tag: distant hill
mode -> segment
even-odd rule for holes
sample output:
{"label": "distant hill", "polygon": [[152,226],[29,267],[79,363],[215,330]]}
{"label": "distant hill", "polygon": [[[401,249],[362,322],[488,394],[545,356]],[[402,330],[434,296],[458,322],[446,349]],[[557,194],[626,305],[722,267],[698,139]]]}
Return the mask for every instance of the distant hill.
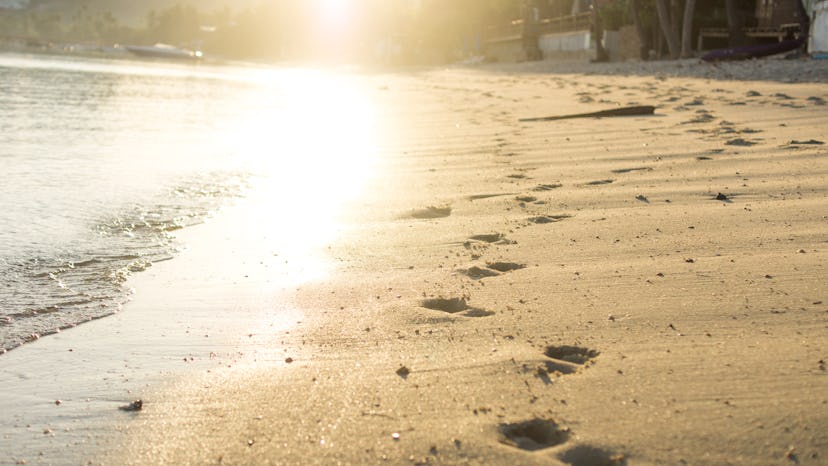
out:
{"label": "distant hill", "polygon": [[55,12],[67,19],[83,8],[94,16],[108,11],[122,24],[134,27],[141,27],[146,25],[147,14],[152,10],[160,11],[178,4],[184,5],[188,4],[203,12],[215,11],[227,7],[235,11],[243,10],[261,3],[261,0],[199,0],[195,1],[179,0],[143,0],[139,1],[131,0],[0,0],[0,8],[3,4],[16,5],[20,7],[40,11]]}

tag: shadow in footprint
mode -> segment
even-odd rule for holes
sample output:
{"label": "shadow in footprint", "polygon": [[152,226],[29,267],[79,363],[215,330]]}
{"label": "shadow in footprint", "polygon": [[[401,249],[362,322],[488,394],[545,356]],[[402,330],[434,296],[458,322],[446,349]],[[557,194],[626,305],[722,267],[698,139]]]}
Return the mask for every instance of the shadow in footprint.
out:
{"label": "shadow in footprint", "polygon": [[500,442],[507,445],[524,450],[531,451],[536,451],[562,444],[569,438],[569,430],[565,428],[560,427],[555,421],[543,419],[533,419],[531,420],[517,423],[503,424],[498,425],[501,436]]}
{"label": "shadow in footprint", "polygon": [[529,221],[536,224],[543,224],[554,223],[570,217],[572,216],[565,214],[561,214],[559,215],[541,216],[533,217],[529,218]]}
{"label": "shadow in footprint", "polygon": [[515,193],[491,193],[489,194],[479,194],[467,196],[466,200],[467,199],[471,201],[490,198],[497,197],[513,195]]}
{"label": "shadow in footprint", "polygon": [[566,451],[558,457],[560,460],[572,466],[622,466],[627,464],[624,455],[612,453],[604,449],[586,445],[580,445]]}
{"label": "shadow in footprint", "polygon": [[[568,363],[564,361],[545,361],[540,369],[545,370],[547,374],[551,374],[555,375],[558,373],[564,375],[570,374],[574,373],[578,371],[579,366],[572,363]],[[540,371],[538,371],[538,375],[540,375]]]}
{"label": "shadow in footprint", "polygon": [[492,311],[489,311],[481,309],[474,308],[470,308],[462,314],[467,317],[485,317],[490,316],[496,314]]}
{"label": "shadow in footprint", "polygon": [[483,317],[493,315],[493,312],[475,308],[468,306],[465,298],[432,298],[422,301],[421,305],[428,309],[440,311],[452,314],[460,314],[469,317]]}
{"label": "shadow in footprint", "polygon": [[585,365],[591,361],[600,354],[598,351],[581,347],[568,345],[558,346],[551,345],[547,347],[544,353],[546,356],[557,360],[579,365]]}
{"label": "shadow in footprint", "polygon": [[524,364],[522,369],[524,373],[532,373],[546,385],[552,384],[552,378],[575,373],[581,368],[581,366],[561,361],[541,361],[533,366],[529,364]]}
{"label": "shadow in footprint", "polygon": [[747,147],[759,144],[755,141],[747,140],[743,138],[735,138],[729,140],[724,143],[725,145],[736,146],[740,146]]}
{"label": "shadow in footprint", "polygon": [[609,184],[614,182],[614,180],[610,179],[606,179],[602,180],[598,180],[585,183],[585,185],[589,186],[602,185]]}
{"label": "shadow in footprint", "polygon": [[[547,191],[548,191],[562,187],[562,184],[541,184],[532,189],[532,191],[540,192]],[[531,201],[526,201],[529,202]]]}
{"label": "shadow in footprint", "polygon": [[826,143],[823,141],[812,139],[808,139],[810,140],[792,140],[787,144],[792,146],[795,145],[823,145]]}
{"label": "shadow in footprint", "polygon": [[471,236],[467,239],[471,240],[484,242],[489,243],[496,243],[502,241],[506,239],[504,235],[500,233],[495,233],[491,234],[480,234]]}
{"label": "shadow in footprint", "polygon": [[654,170],[650,167],[637,167],[633,168],[627,168],[621,169],[611,170],[612,173],[620,174],[631,173],[629,172],[640,171],[650,171]]}
{"label": "shadow in footprint", "polygon": [[483,278],[492,277],[500,275],[499,273],[493,270],[486,269],[476,266],[472,266],[471,268],[465,269],[460,270],[459,272],[475,280],[478,280]]}
{"label": "shadow in footprint", "polygon": [[493,262],[486,265],[490,269],[495,270],[499,272],[508,272],[525,268],[526,266],[525,264],[521,264],[508,262]]}
{"label": "shadow in footprint", "polygon": [[428,206],[427,208],[415,210],[411,212],[411,217],[418,219],[430,219],[447,217],[451,214],[452,208],[448,206]]}

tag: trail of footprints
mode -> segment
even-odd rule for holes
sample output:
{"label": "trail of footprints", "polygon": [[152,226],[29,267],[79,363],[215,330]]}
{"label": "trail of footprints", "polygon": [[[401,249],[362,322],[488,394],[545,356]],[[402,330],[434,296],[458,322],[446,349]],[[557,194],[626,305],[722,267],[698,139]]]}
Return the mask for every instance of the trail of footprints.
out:
{"label": "trail of footprints", "polygon": [[[573,432],[554,419],[537,417],[532,419],[508,423],[498,424],[499,442],[507,446],[530,452],[535,452],[555,448],[556,455],[562,462],[575,466],[586,465],[609,466],[618,466],[626,463],[625,457],[601,448],[588,445],[576,445],[567,449],[566,445]],[[564,345],[550,345],[545,348],[543,359],[532,369],[529,364],[523,364],[524,372],[535,371],[535,375],[547,384],[551,384],[550,375],[559,376],[576,373],[590,366],[600,354],[597,350],[578,346]]]}
{"label": "trail of footprints", "polygon": [[[533,418],[527,420],[497,424],[498,441],[503,445],[528,452],[540,452],[551,449],[562,462],[575,466],[589,465],[604,466],[615,466],[627,464],[624,456],[616,454],[602,448],[579,444],[569,447],[568,442],[572,434],[569,428],[563,426],[554,419],[542,418]],[[552,378],[577,373],[589,367],[600,354],[597,350],[571,345],[550,345],[545,348],[542,359],[522,364],[523,373],[532,373],[546,385],[552,384]],[[467,296],[457,297],[433,297],[421,300],[420,305],[427,309],[467,317],[489,317],[495,312],[469,305]],[[475,265],[457,271],[474,280],[480,280],[523,269],[526,264],[500,261],[496,262],[486,262],[484,266]],[[470,236],[464,244],[468,249],[473,249],[473,244],[492,245],[516,244],[501,233],[487,233]],[[431,207],[412,212],[412,218],[430,219],[448,216],[451,212],[450,207]],[[545,224],[559,222],[572,216],[566,214],[534,216],[527,220],[533,224]],[[522,206],[526,203],[544,203],[533,196],[523,195],[515,198]],[[559,188],[561,184],[542,184],[531,191],[541,192]],[[511,194],[487,194],[468,197],[470,201]],[[617,173],[651,170],[643,166],[615,171]],[[591,185],[612,183],[613,179],[587,183]]]}
{"label": "trail of footprints", "polygon": [[[468,297],[441,297],[423,299],[420,304],[423,308],[467,317],[486,317],[496,314],[492,311],[474,307],[468,304]],[[485,263],[485,266],[474,265],[457,271],[473,280],[480,280],[523,269],[527,265],[514,262],[495,261]],[[472,258],[477,259],[482,256],[481,252],[489,245],[500,245],[517,244],[501,233],[484,233],[470,236],[463,244],[468,249],[473,251]],[[427,208],[413,211],[410,216],[417,219],[431,219],[449,216],[451,212],[451,208],[447,206],[441,207],[428,206]],[[532,216],[527,220],[534,224],[545,224],[558,222],[571,217],[567,214]],[[518,196],[514,199],[521,205],[530,202],[541,204],[535,196]],[[558,184],[541,184],[532,190],[540,192],[552,190],[562,186]],[[467,197],[469,201],[497,197],[504,194],[486,194]]]}
{"label": "trail of footprints", "polygon": [[[575,466],[587,465],[606,466],[627,464],[623,456],[595,446],[569,443],[572,433],[569,428],[550,418],[535,417],[531,419],[500,423],[496,425],[499,442],[505,446],[528,452],[553,452],[560,461]],[[549,345],[544,349],[542,358],[521,365],[522,371],[539,379],[545,384],[550,385],[553,378],[579,373],[592,365],[600,353],[596,350],[579,346],[563,345]],[[733,146],[754,145],[759,141],[732,137],[759,132],[748,128],[738,128],[730,122],[722,121],[714,128],[696,129],[703,124],[715,122],[718,118],[705,108],[705,102],[698,98],[693,98],[676,107],[675,111],[686,111],[693,116],[680,124],[693,126],[687,131],[702,132],[716,138],[727,138],[723,144]],[[495,313],[469,306],[466,297],[458,298],[433,298],[422,301],[422,306],[428,309],[471,317],[491,316]],[[473,280],[481,280],[524,268],[523,264],[504,262],[489,262],[482,266],[474,266],[458,271]],[[692,97],[690,88],[671,88],[662,98],[665,104],[678,101]],[[502,234],[473,235],[466,244],[472,242],[488,244],[510,244]],[[540,215],[527,219],[532,224],[547,224],[561,221],[571,216],[563,215]],[[531,204],[546,204],[533,195],[517,195],[515,199],[521,207]],[[611,171],[618,175],[637,172],[653,171],[653,167],[630,167]],[[530,191],[540,193],[562,187],[559,183],[540,184]],[[616,179],[601,179],[587,182],[581,185],[588,188],[614,183]],[[663,91],[663,84],[654,82],[649,89],[639,89],[648,92],[655,97],[656,91]],[[471,201],[499,196],[516,195],[511,193],[470,196]],[[826,101],[817,97],[808,97],[807,102],[813,105],[824,105]],[[788,145],[819,144],[823,141],[809,140],[804,142],[793,141]],[[595,101],[591,92],[579,93],[583,101]],[[777,101],[791,100],[787,95],[775,94]],[[525,175],[519,173],[508,176],[513,179],[527,179]],[[756,91],[748,91],[746,97],[751,98],[761,96]],[[422,217],[435,218],[438,212],[428,212]],[[740,98],[733,105],[746,103]],[[787,102],[777,102],[778,105],[792,105]],[[699,157],[701,161],[711,157]]]}
{"label": "trail of footprints", "polygon": [[[541,418],[534,418],[528,420],[498,424],[497,429],[500,443],[504,445],[528,452],[537,452],[556,447],[557,456],[562,462],[575,466],[585,465],[612,466],[625,465],[625,456],[616,454],[604,449],[587,445],[566,446],[572,432],[553,419]],[[524,373],[534,372],[535,376],[548,386],[553,382],[551,378],[577,373],[589,367],[600,354],[597,350],[573,345],[549,345],[543,350],[544,359],[521,365]],[[470,306],[466,297],[443,298],[439,297],[422,300],[421,305],[427,309],[471,317],[484,317],[494,315],[494,312]],[[524,264],[508,262],[488,262],[485,268],[476,265],[461,271],[471,279],[482,279],[525,268]],[[502,233],[473,235],[470,240],[494,244],[508,241]]]}

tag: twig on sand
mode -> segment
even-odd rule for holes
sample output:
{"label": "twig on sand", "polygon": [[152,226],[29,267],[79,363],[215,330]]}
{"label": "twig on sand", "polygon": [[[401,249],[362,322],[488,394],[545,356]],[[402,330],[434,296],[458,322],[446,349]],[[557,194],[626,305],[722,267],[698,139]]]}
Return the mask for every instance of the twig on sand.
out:
{"label": "twig on sand", "polygon": [[523,122],[552,121],[564,119],[587,118],[598,118],[624,116],[649,115],[654,114],[655,106],[631,106],[629,107],[623,107],[595,112],[543,117],[527,118],[518,119]]}

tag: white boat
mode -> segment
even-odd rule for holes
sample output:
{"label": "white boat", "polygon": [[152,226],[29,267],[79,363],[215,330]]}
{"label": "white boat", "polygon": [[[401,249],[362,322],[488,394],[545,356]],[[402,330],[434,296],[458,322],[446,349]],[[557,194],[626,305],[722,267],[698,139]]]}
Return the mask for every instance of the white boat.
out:
{"label": "white boat", "polygon": [[136,55],[146,57],[180,59],[200,59],[202,56],[202,52],[177,47],[167,44],[158,43],[152,46],[140,46],[130,45],[124,46],[128,51]]}

